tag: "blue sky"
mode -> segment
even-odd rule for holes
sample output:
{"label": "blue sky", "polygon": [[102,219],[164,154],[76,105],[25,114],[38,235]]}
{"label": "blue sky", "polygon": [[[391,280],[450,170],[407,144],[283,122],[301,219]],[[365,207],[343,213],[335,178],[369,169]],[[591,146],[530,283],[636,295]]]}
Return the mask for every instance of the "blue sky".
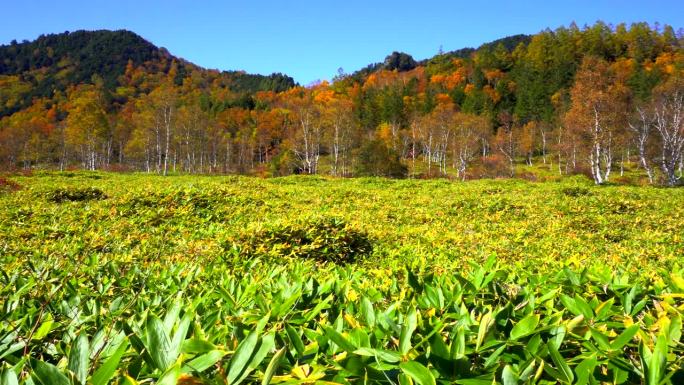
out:
{"label": "blue sky", "polygon": [[611,23],[642,21],[672,25],[675,29],[684,28],[684,1],[602,1],[598,0],[532,1],[355,1],[205,1],[147,0],[87,1],[63,0],[55,1],[15,0],[2,3],[2,23],[0,27],[0,45],[13,40],[34,39],[41,34],[86,29],[126,29],[134,31],[156,45],[165,47],[172,53],[204,67],[225,70],[243,70],[254,73],[284,72],[303,84],[319,79],[330,79],[341,66],[347,73],[381,60],[394,50],[407,52],[417,59],[433,56],[441,47],[446,51],[472,46],[517,33],[535,33],[547,27],[554,28],[574,21],[580,26],[600,20]]}

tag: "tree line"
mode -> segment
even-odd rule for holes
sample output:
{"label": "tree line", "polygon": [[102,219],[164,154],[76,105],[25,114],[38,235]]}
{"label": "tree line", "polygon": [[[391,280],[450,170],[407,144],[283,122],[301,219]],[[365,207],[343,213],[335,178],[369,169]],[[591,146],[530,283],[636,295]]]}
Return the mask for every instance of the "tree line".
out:
{"label": "tree line", "polygon": [[[130,60],[113,87],[97,76],[45,97],[35,97],[29,106],[0,119],[0,162],[7,168],[43,167],[124,170],[138,170],[153,173],[241,173],[277,176],[295,173],[346,176],[374,175],[396,177],[452,177],[462,179],[519,175],[521,166],[539,164],[561,175],[583,173],[602,185],[629,164],[635,165],[650,183],[674,185],[681,181],[684,164],[684,38],[671,27],[642,23],[613,26],[600,23],[582,28],[573,25],[514,40],[517,45],[500,43],[483,46],[475,50],[440,54],[419,63],[406,54],[392,53],[382,65],[371,66],[354,75],[341,72],[330,82],[321,82],[307,86],[278,86],[271,91],[247,92],[233,88],[221,73],[184,65],[173,58],[163,66],[137,65]],[[0,78],[7,87],[0,99],[8,104],[12,89],[22,89],[21,81],[7,75]]]}

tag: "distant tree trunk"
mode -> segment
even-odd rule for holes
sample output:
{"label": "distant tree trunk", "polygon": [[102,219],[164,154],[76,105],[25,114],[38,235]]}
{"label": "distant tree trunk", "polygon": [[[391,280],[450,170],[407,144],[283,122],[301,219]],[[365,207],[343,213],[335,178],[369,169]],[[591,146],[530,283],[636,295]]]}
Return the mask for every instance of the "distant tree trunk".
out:
{"label": "distant tree trunk", "polygon": [[654,180],[653,169],[648,160],[646,151],[652,123],[647,113],[642,109],[638,107],[637,112],[639,116],[639,123],[635,124],[629,123],[629,126],[636,135],[637,150],[638,150],[640,165],[647,174],[650,185],[653,184]]}
{"label": "distant tree trunk", "polygon": [[681,171],[678,173],[681,169],[682,159],[684,155],[684,93],[678,89],[673,92],[662,95],[655,108],[655,127],[661,138],[661,169],[666,180],[667,185],[672,186],[676,184],[681,177]]}
{"label": "distant tree trunk", "polygon": [[412,148],[411,153],[412,162],[411,177],[415,178],[416,156],[416,142],[417,140],[416,129],[415,125],[418,124],[414,121],[411,125],[412,145],[411,143]]}
{"label": "distant tree trunk", "polygon": [[163,115],[165,131],[165,145],[164,156],[163,175],[166,176],[168,169],[168,163],[169,153],[171,138],[171,128],[172,121],[171,123],[172,115],[171,106],[164,106],[163,111]]}
{"label": "distant tree trunk", "polygon": [[546,164],[547,162],[547,135],[544,129],[541,130],[542,146],[542,153],[543,163]]}

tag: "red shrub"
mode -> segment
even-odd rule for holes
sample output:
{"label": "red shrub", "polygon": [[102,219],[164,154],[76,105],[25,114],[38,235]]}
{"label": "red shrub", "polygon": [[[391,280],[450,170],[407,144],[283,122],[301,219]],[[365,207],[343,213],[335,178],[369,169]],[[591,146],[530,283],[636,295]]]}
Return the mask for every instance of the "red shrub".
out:
{"label": "red shrub", "polygon": [[11,180],[4,177],[0,177],[0,192],[4,192],[5,191],[9,192],[16,191],[21,189],[21,185]]}

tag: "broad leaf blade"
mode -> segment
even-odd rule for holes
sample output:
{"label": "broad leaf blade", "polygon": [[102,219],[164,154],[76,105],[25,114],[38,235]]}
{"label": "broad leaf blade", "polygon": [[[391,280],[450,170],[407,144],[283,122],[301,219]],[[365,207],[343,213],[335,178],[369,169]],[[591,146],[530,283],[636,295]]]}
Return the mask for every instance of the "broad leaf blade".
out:
{"label": "broad leaf blade", "polygon": [[263,385],[269,385],[279,365],[281,360],[285,353],[286,348],[282,348],[278,350],[272,358],[264,373],[264,376],[261,383]]}
{"label": "broad leaf blade", "polygon": [[81,333],[72,345],[71,350],[69,355],[68,368],[73,374],[76,381],[81,385],[85,385],[89,367],[89,356],[90,350],[87,336],[83,333]]}
{"label": "broad leaf blade", "polygon": [[430,371],[426,367],[420,363],[415,361],[407,361],[409,362],[404,362],[399,365],[402,371],[410,376],[414,381],[420,385],[436,385],[436,381],[434,377]]}
{"label": "broad leaf blade", "polygon": [[572,383],[574,379],[574,375],[572,371],[565,361],[566,360],[562,357],[553,343],[547,343],[547,347],[551,358],[558,370],[561,377],[556,380],[566,383]]}
{"label": "broad leaf blade", "polygon": [[40,361],[32,360],[33,375],[40,384],[45,385],[71,385],[71,383],[67,377],[62,373],[56,367],[51,364]]}
{"label": "broad leaf blade", "polygon": [[252,331],[238,346],[231,360],[227,378],[227,382],[231,385],[235,383],[246,367],[255,351],[258,341],[257,331]]}
{"label": "broad leaf blade", "polygon": [[92,376],[91,381],[93,385],[106,385],[110,381],[119,365],[121,359],[128,347],[128,342],[122,342],[119,346],[113,355],[108,358],[96,371]]}
{"label": "broad leaf blade", "polygon": [[538,314],[530,314],[521,320],[515,325],[511,331],[510,335],[510,339],[515,340],[527,335],[531,334],[536,328],[539,323],[540,318]]}

